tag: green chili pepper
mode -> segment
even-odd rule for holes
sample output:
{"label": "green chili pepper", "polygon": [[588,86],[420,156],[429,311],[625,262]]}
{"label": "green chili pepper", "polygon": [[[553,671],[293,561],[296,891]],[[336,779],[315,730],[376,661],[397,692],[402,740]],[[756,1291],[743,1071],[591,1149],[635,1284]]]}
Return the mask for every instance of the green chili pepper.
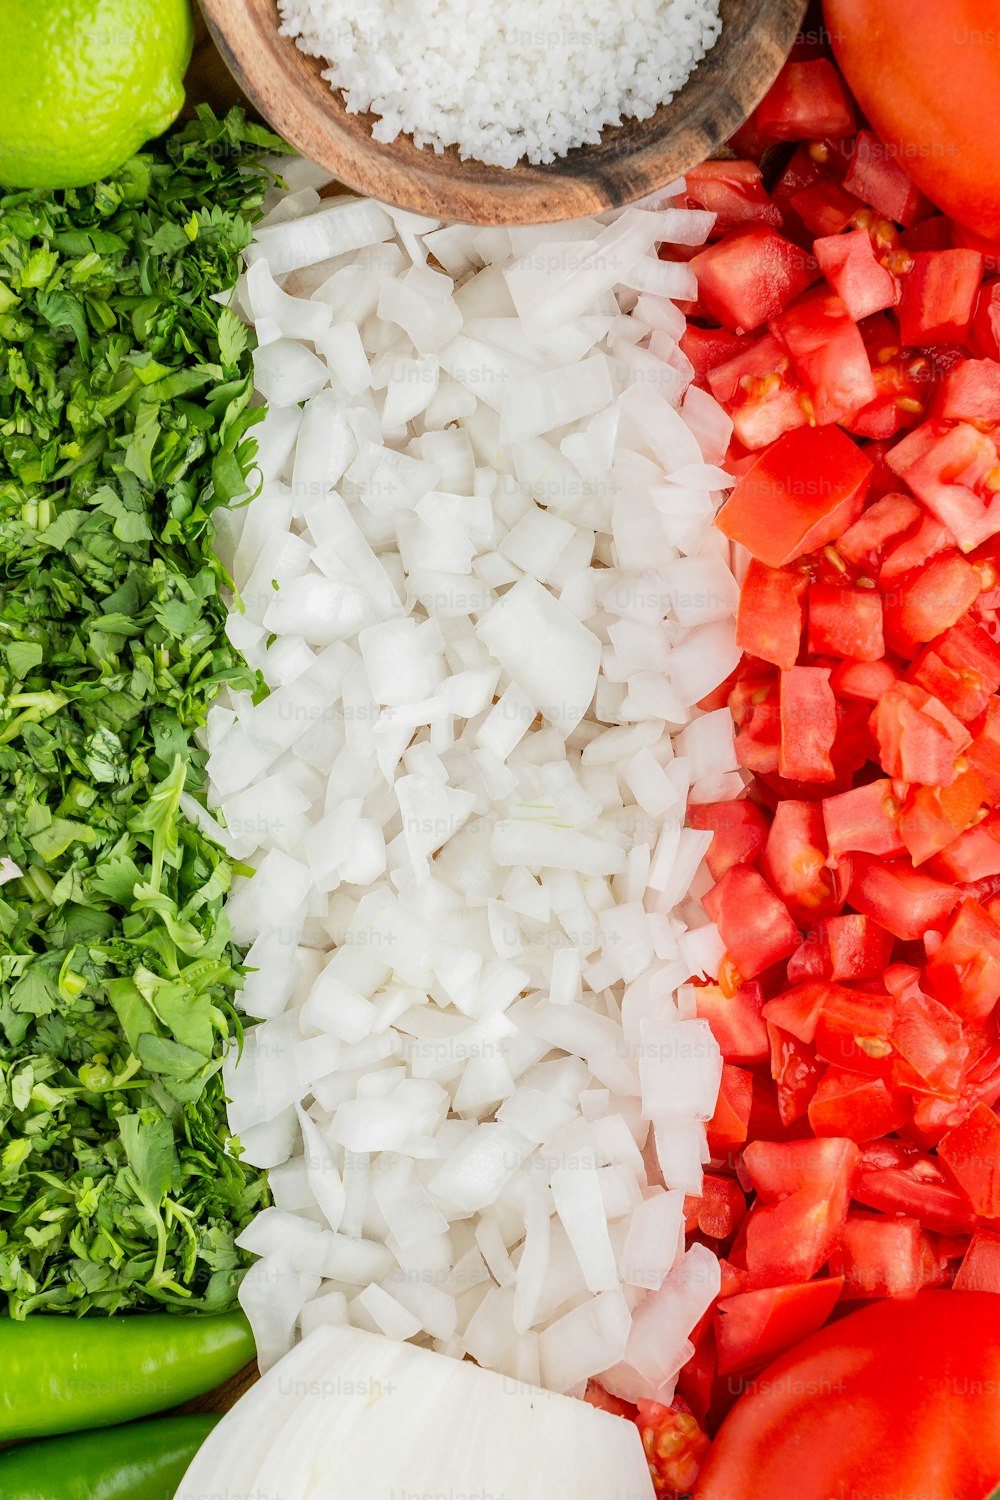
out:
{"label": "green chili pepper", "polygon": [[188,1466],[218,1420],[218,1416],[174,1416],[31,1443],[0,1453],[0,1492],[5,1500],[172,1500]]}
{"label": "green chili pepper", "polygon": [[239,1311],[220,1315],[137,1314],[75,1319],[39,1313],[23,1321],[0,1317],[0,1440],[44,1436],[112,1425],[175,1407],[214,1388],[245,1366],[256,1354],[246,1317]]}

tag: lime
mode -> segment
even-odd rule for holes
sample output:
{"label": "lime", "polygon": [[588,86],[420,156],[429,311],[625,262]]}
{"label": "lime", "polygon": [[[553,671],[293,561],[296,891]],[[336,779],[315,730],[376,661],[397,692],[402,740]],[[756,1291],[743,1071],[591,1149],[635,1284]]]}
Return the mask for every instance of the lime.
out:
{"label": "lime", "polygon": [[149,139],[159,134],[176,118],[184,101],[183,78],[194,40],[189,0],[3,0],[0,42],[0,182],[11,187],[64,187],[85,185],[113,172]]}

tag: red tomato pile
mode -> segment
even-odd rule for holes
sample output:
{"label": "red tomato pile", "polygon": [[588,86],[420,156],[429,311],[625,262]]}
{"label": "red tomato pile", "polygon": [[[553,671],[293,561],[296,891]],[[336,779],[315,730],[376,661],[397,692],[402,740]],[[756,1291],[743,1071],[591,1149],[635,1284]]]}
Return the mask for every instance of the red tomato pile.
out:
{"label": "red tomato pile", "polygon": [[704,902],[728,949],[718,983],[698,989],[698,1014],[710,1022],[726,1060],[703,1196],[689,1202],[688,1229],[723,1257],[723,1296],[695,1334],[696,1354],[680,1378],[681,1407],[713,1429],[750,1375],[850,1304],[943,1286],[1000,1291],[1000,938],[1000,284],[979,243],[937,211],[861,119],[831,59],[801,46],[735,144],[750,159],[708,163],[688,177],[688,202],[718,214],[714,242],[691,258],[700,285],[684,344],[701,384],[723,404],[736,425],[730,468],[740,479],[717,524],[749,554],[736,629],[744,661],[709,707],[731,705],[740,764],[755,777],[748,800],[690,809],[692,825],[715,833],[707,860],[715,884]]}

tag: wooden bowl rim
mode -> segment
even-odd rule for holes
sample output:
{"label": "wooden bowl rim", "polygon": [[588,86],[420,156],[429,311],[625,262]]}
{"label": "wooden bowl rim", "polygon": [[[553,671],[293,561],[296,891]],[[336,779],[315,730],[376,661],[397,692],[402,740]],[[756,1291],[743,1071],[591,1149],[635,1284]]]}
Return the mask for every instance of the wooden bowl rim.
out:
{"label": "wooden bowl rim", "polygon": [[[328,169],[348,188],[392,205],[434,218],[492,226],[554,222],[618,209],[669,184],[712,154],[742,125],[775,79],[801,28],[808,0],[722,0],[723,36],[669,105],[661,106],[651,120],[607,128],[599,146],[578,148],[550,166],[489,167],[474,161],[462,162],[455,147],[439,155],[403,136],[387,146],[371,138],[372,115],[350,115],[321,74],[324,63],[301,52],[292,39],[279,34],[276,0],[199,0],[219,52],[246,96],[287,141]],[[289,69],[302,85],[292,92],[282,87]]]}

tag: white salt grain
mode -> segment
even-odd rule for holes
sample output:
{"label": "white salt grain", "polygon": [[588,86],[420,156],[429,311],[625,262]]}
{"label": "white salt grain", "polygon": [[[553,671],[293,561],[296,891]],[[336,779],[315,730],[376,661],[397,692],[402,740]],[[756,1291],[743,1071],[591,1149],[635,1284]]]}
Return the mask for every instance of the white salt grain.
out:
{"label": "white salt grain", "polygon": [[[391,142],[403,131],[436,151],[455,144],[463,156],[510,168],[523,157],[537,163],[554,161],[572,148],[597,141],[603,128],[628,118],[647,119],[673,98],[718,39],[722,29],[719,0],[625,0],[611,7],[603,0],[488,0],[470,7],[461,0],[444,0],[432,7],[398,4],[390,0],[278,0],[283,30],[306,53],[329,63],[323,74],[334,90],[342,89],[350,113],[373,110],[381,117],[372,130],[377,141]],[[464,270],[464,256],[452,263]]]}

